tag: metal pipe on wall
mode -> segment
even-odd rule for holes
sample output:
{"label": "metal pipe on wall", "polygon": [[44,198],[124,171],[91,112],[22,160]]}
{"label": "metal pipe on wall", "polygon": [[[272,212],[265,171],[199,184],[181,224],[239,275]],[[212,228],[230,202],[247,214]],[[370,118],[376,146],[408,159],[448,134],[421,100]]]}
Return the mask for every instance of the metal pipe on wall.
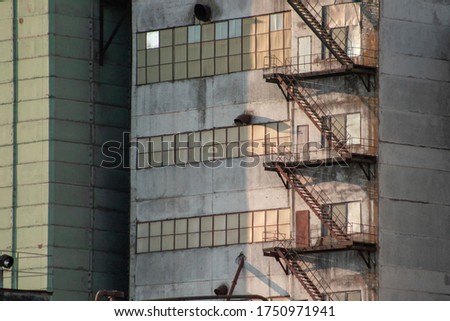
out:
{"label": "metal pipe on wall", "polygon": [[[18,112],[18,0],[13,0],[13,15],[12,19],[13,29],[13,102],[13,131],[12,135],[13,153],[12,183],[12,255],[16,260],[17,246],[17,171],[18,157],[17,134]],[[18,289],[18,263],[12,269],[11,289]]]}

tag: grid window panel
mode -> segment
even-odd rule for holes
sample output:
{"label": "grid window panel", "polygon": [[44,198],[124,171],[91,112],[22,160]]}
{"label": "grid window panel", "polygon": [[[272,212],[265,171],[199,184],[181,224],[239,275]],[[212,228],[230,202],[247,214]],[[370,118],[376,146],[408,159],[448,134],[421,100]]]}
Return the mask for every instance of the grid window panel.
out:
{"label": "grid window panel", "polygon": [[216,40],[227,39],[228,37],[228,21],[223,21],[225,22],[219,22],[215,23],[215,38]]}
{"label": "grid window panel", "polygon": [[142,239],[137,239],[136,250],[137,253],[144,253],[149,252],[149,239],[147,238],[140,238]]}
{"label": "grid window panel", "polygon": [[215,74],[224,74],[228,73],[228,57],[221,57],[215,59]]}
{"label": "grid window panel", "polygon": [[214,246],[218,246],[225,245],[226,243],[226,232],[225,230],[221,230],[219,231],[215,231],[214,234]]}
{"label": "grid window panel", "polygon": [[152,252],[156,252],[161,251],[161,242],[162,240],[160,236],[156,237],[150,237],[149,242],[149,251]]}
{"label": "grid window panel", "polygon": [[159,38],[159,31],[153,31],[151,32],[147,32],[146,37],[146,49],[151,49],[158,48],[160,47]]}
{"label": "grid window panel", "polygon": [[227,56],[228,54],[228,41],[226,40],[218,40],[220,41],[216,41],[215,50],[215,57],[220,57]]}
{"label": "grid window panel", "polygon": [[160,48],[160,63],[163,64],[168,64],[173,62],[173,56],[172,58],[173,52],[173,47],[168,47],[164,48]]}
{"label": "grid window panel", "polygon": [[187,63],[185,62],[181,63],[175,63],[174,66],[174,79],[177,80],[182,79],[186,79],[187,77]]}
{"label": "grid window panel", "polygon": [[187,28],[185,27],[179,27],[174,29],[174,44],[177,45],[182,44],[186,44],[187,42]]}
{"label": "grid window panel", "polygon": [[183,62],[187,60],[187,46],[185,45],[179,45],[174,47],[175,62]]}
{"label": "grid window panel", "polygon": [[160,66],[160,80],[163,81],[168,81],[173,80],[173,65],[171,64],[165,64]]}
{"label": "grid window panel", "polygon": [[275,14],[272,14],[270,17],[270,31],[275,31],[282,30],[284,27],[284,13],[279,13]]}
{"label": "grid window panel", "polygon": [[137,73],[137,83],[138,85],[145,84],[146,82],[146,69],[145,67],[143,68],[138,68]]}
{"label": "grid window panel", "polygon": [[239,228],[239,214],[231,214],[227,215],[227,229],[235,229]]}
{"label": "grid window panel", "polygon": [[200,42],[201,38],[201,26],[199,25],[195,25],[193,26],[189,26],[188,29],[188,42],[191,43]]}
{"label": "grid window panel", "polygon": [[204,232],[200,233],[200,246],[203,247],[209,247],[213,245],[213,237],[212,232]]}
{"label": "grid window panel", "polygon": [[169,220],[167,221],[163,221],[162,224],[162,235],[170,235],[174,234],[174,222],[173,220]]}
{"label": "grid window panel", "polygon": [[229,54],[232,55],[240,55],[242,51],[242,42],[241,38],[236,38],[234,39],[230,39],[229,42]]}
{"label": "grid window panel", "polygon": [[242,34],[242,20],[240,19],[229,20],[229,38],[233,38],[240,37]]}
{"label": "grid window panel", "polygon": [[206,25],[202,25],[202,29],[201,40],[204,41],[210,41],[214,40],[214,24],[204,24]]}
{"label": "grid window panel", "polygon": [[206,59],[202,60],[202,76],[207,76],[214,75],[214,59]]}
{"label": "grid window panel", "polygon": [[187,233],[187,219],[179,219],[175,221],[175,234],[183,234]]}
{"label": "grid window panel", "polygon": [[239,242],[239,230],[237,229],[230,229],[232,230],[227,230],[227,245],[238,244]]}
{"label": "grid window panel", "polygon": [[246,18],[242,20],[242,35],[245,36],[252,35],[256,33],[256,18],[254,17],[249,17],[251,18]]}
{"label": "grid window panel", "polygon": [[165,30],[161,30],[160,33],[160,47],[165,47],[172,46],[173,42],[173,33],[172,29],[167,29]]}
{"label": "grid window panel", "polygon": [[158,222],[151,222],[150,225],[150,235],[153,236],[157,236],[161,235],[162,230],[162,226],[161,221],[156,221]]}
{"label": "grid window panel", "polygon": [[188,62],[188,77],[191,78],[196,78],[201,76],[201,68],[200,61],[192,61]]}
{"label": "grid window panel", "polygon": [[188,243],[187,247],[190,248],[196,248],[200,247],[200,234],[198,233],[189,233],[188,236]]}
{"label": "grid window panel", "polygon": [[162,251],[169,250],[173,250],[174,248],[174,235],[164,235],[166,236],[162,236],[161,241],[161,249]]}
{"label": "grid window panel", "polygon": [[175,235],[175,245],[174,249],[183,249],[187,248],[187,234],[181,234],[179,235]]}
{"label": "grid window panel", "polygon": [[137,238],[149,237],[149,224],[147,223],[141,223],[137,224]]}
{"label": "grid window panel", "polygon": [[242,52],[245,53],[252,53],[256,51],[256,37],[252,35],[253,36],[247,36],[242,38]]}
{"label": "grid window panel", "polygon": [[150,83],[154,83],[159,82],[159,66],[155,66],[151,67],[148,67],[147,70],[147,82]]}
{"label": "grid window panel", "polygon": [[264,15],[266,16],[257,16],[256,19],[256,33],[259,34],[268,33],[269,31],[269,22],[270,16],[268,15]]}
{"label": "grid window panel", "polygon": [[263,226],[260,227],[256,226],[253,229],[253,242],[263,242],[264,240],[265,227]]}
{"label": "grid window panel", "polygon": [[265,212],[263,211],[256,211],[258,212],[254,212],[253,223],[253,225],[259,227],[263,227],[265,224]]}
{"label": "grid window panel", "polygon": [[137,52],[137,66],[138,68],[145,67],[146,63],[146,51],[144,50],[142,50]]}
{"label": "grid window panel", "polygon": [[241,228],[239,231],[239,243],[252,243],[253,241],[253,230],[250,226],[250,228]]}
{"label": "grid window panel", "polygon": [[146,33],[137,33],[137,50],[145,50],[146,48]]}
{"label": "grid window panel", "polygon": [[188,220],[188,232],[191,233],[199,232],[200,230],[200,218],[191,218],[189,219]]}
{"label": "grid window panel", "polygon": [[200,44],[198,43],[194,44],[189,44],[188,47],[188,60],[190,61],[195,60],[199,60],[200,58]]}
{"label": "grid window panel", "polygon": [[278,211],[276,210],[269,210],[271,211],[266,211],[266,225],[269,226],[276,226],[278,222]]}
{"label": "grid window panel", "polygon": [[212,41],[208,42],[206,42],[202,43],[202,59],[213,58],[214,56],[214,42]]}
{"label": "grid window panel", "polygon": [[149,49],[151,50],[147,50],[147,59],[146,61],[147,65],[151,66],[155,66],[159,64],[159,49]]}

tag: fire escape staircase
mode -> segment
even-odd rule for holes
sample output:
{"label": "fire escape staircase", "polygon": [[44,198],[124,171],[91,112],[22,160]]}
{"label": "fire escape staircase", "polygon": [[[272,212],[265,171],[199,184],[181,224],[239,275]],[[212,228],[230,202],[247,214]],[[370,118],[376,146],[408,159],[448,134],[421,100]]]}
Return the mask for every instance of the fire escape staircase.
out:
{"label": "fire escape staircase", "polygon": [[[348,56],[346,52],[333,38],[328,28],[326,28],[325,24],[318,21],[322,20],[320,12],[312,6],[308,4],[308,0],[288,0],[288,2],[292,7],[304,21],[311,29],[321,41],[336,58],[341,64],[345,66],[350,70],[353,68],[353,63],[352,59]],[[310,9],[309,11],[308,6]]]}
{"label": "fire escape staircase", "polygon": [[349,138],[343,125],[325,108],[325,104],[318,101],[318,98],[314,98],[307,88],[301,85],[297,76],[286,74],[275,74],[275,78],[277,83],[283,90],[288,99],[292,99],[301,108],[316,127],[325,135],[326,139],[330,145],[343,160],[351,158],[351,154],[346,145]]}
{"label": "fire escape staircase", "polygon": [[337,300],[338,298],[331,289],[326,280],[321,277],[317,271],[318,270],[313,269],[312,264],[305,261],[295,250],[282,248],[277,248],[275,253],[266,255],[275,256],[279,263],[284,262],[283,268],[286,274],[291,273],[300,283],[314,301],[333,300]]}
{"label": "fire escape staircase", "polygon": [[304,176],[300,171],[296,172],[294,168],[283,167],[278,164],[274,165],[281,176],[298,194],[307,204],[334,238],[338,241],[338,244],[347,246],[352,245],[352,241],[346,233],[346,222],[341,219],[346,216],[336,210],[331,214],[331,210],[327,209],[327,205],[333,203],[318,186],[313,184],[312,178]]}

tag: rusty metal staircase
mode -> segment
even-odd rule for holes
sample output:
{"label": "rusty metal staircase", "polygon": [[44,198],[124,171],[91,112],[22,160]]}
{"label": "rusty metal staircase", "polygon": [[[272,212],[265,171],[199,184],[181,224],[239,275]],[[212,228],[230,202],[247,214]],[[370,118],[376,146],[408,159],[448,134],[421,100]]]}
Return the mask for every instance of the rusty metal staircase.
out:
{"label": "rusty metal staircase", "polygon": [[322,190],[318,186],[314,184],[311,177],[307,177],[299,171],[295,173],[295,169],[275,164],[276,170],[283,178],[299,195],[307,204],[334,238],[342,245],[351,245],[352,241],[346,233],[346,221],[341,219],[346,217],[336,209],[332,213],[331,210],[326,208],[332,202]]}
{"label": "rusty metal staircase", "polygon": [[277,84],[283,89],[287,96],[289,98],[296,102],[316,127],[324,134],[326,139],[330,145],[343,160],[351,157],[351,153],[346,146],[347,142],[350,140],[350,136],[346,134],[346,128],[332,115],[330,111],[326,109],[324,103],[320,103],[318,97],[314,97],[305,86],[302,86],[298,76],[287,74],[275,74],[274,77]]}
{"label": "rusty metal staircase", "polygon": [[282,265],[287,275],[288,271],[296,277],[296,278],[314,301],[334,300],[338,300],[338,298],[324,278],[320,276],[317,270],[314,269],[311,263],[306,262],[302,256],[293,249],[285,248],[277,248],[270,252],[264,252],[265,256],[274,256],[281,265],[281,261],[283,261],[285,266]]}
{"label": "rusty metal staircase", "polygon": [[314,5],[310,3],[312,1],[304,0],[288,0],[288,2],[292,7],[322,42],[338,61],[349,69],[353,68],[353,60],[348,56],[346,51],[342,47],[343,44],[345,49],[345,38],[339,42],[344,42],[344,43],[338,44],[331,34],[330,30],[322,20],[321,9],[322,11],[322,7],[318,2]]}

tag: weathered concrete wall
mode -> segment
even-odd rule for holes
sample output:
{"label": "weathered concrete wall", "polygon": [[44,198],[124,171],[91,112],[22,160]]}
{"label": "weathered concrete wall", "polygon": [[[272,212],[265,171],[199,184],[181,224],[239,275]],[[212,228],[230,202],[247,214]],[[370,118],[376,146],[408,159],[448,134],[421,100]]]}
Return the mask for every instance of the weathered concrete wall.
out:
{"label": "weathered concrete wall", "polygon": [[[106,289],[126,291],[128,278],[126,265],[128,246],[128,175],[125,169],[104,168],[102,162],[106,158],[102,154],[102,145],[108,141],[123,142],[123,133],[129,130],[129,76],[130,31],[128,18],[120,27],[104,57],[103,65],[99,65],[100,46],[99,41],[100,24],[99,17],[101,8],[98,1],[88,0],[77,1],[51,1],[50,20],[51,44],[50,48],[51,98],[50,106],[52,139],[50,153],[52,158],[50,179],[53,195],[49,214],[52,220],[50,235],[53,242],[53,277],[51,285],[56,300],[91,300],[98,290]],[[107,3],[104,8],[104,42],[106,42],[127,9],[122,5]]]}
{"label": "weathered concrete wall", "polygon": [[[47,259],[49,242],[48,237],[48,210],[49,188],[48,182],[49,168],[49,112],[48,108],[49,86],[49,70],[48,55],[49,47],[48,24],[48,1],[17,1],[17,36],[16,41],[17,79],[13,72],[13,0],[0,2],[0,17],[2,26],[0,34],[0,61],[1,66],[0,87],[0,252],[18,251],[15,268],[17,272],[17,287],[21,289],[47,289],[48,264]],[[11,287],[11,271],[5,273],[5,287]],[[14,142],[14,110],[16,110],[17,135]],[[14,172],[16,173],[15,187],[17,192],[15,199],[13,198]],[[14,105],[14,87],[17,91],[17,99]],[[16,150],[16,162],[13,161],[14,146]]]}
{"label": "weathered concrete wall", "polygon": [[[100,288],[127,290],[127,266],[123,264],[128,255],[128,175],[126,171],[101,168],[101,145],[108,140],[122,141],[122,132],[129,130],[129,20],[123,24],[106,54],[103,67],[98,67],[98,1],[88,0],[77,1],[17,0],[17,89],[17,165],[13,164],[13,30],[13,0],[0,1],[0,18],[3,27],[0,32],[0,229],[0,252],[17,251],[16,262],[19,289],[53,291],[52,299],[90,299]],[[105,9],[105,40],[110,35],[124,12],[123,8],[108,5]],[[15,214],[13,210],[13,167],[17,173],[17,204]],[[5,287],[11,287],[11,272],[5,272]],[[15,215],[16,228],[12,224]]]}
{"label": "weathered concrete wall", "polygon": [[450,300],[450,257],[447,252],[450,247],[449,229],[450,225],[450,188],[449,137],[447,128],[449,124],[450,86],[449,60],[450,14],[447,1],[403,1],[383,1],[381,17],[380,48],[381,52],[380,71],[380,239],[379,267],[380,271],[380,300]]}
{"label": "weathered concrete wall", "polygon": [[[264,171],[261,160],[256,167],[244,168],[238,165],[243,159],[225,160],[232,166],[212,168],[203,164],[196,168],[189,166],[182,168],[171,166],[159,168],[137,170],[133,167],[131,171],[131,231],[130,296],[136,300],[193,295],[210,295],[221,282],[231,282],[237,267],[234,260],[242,250],[247,259],[235,293],[253,293],[271,297],[288,296],[295,299],[308,299],[308,295],[295,278],[286,276],[276,261],[262,256],[262,248],[274,245],[270,243],[260,243],[142,254],[136,254],[136,222],[289,207],[292,212],[291,221],[294,225],[294,212],[308,207],[298,196],[285,188],[276,174]],[[252,113],[256,123],[292,120],[292,135],[296,138],[296,125],[310,124],[310,140],[320,141],[320,133],[309,121],[303,112],[286,101],[277,85],[265,83],[261,69],[218,76],[132,87],[132,139],[182,132],[195,131],[233,125],[233,118],[246,111]],[[343,252],[329,255],[320,255],[316,266],[326,275],[335,291],[361,290],[363,299],[373,299],[376,278],[356,252]],[[363,223],[370,224],[376,221],[374,200],[368,190],[373,190],[374,182],[368,182],[360,168],[353,166],[343,169],[325,169],[317,173],[322,187],[335,202],[362,200]],[[356,77],[337,77],[325,83],[327,89],[322,89],[322,95],[333,113],[361,112],[362,137],[374,138],[372,126],[374,115],[367,102],[368,93]],[[185,25],[194,24],[193,9],[194,1],[133,1],[133,33]],[[212,7],[214,21],[277,12],[290,9],[286,1],[204,1]],[[313,34],[293,11],[292,18],[292,48],[296,51],[297,36]],[[320,53],[322,44],[314,38],[314,48]],[[131,152],[131,164],[136,164],[136,152]],[[133,67],[133,83],[136,78],[135,61]],[[315,226],[319,226],[317,218],[313,218]]]}

